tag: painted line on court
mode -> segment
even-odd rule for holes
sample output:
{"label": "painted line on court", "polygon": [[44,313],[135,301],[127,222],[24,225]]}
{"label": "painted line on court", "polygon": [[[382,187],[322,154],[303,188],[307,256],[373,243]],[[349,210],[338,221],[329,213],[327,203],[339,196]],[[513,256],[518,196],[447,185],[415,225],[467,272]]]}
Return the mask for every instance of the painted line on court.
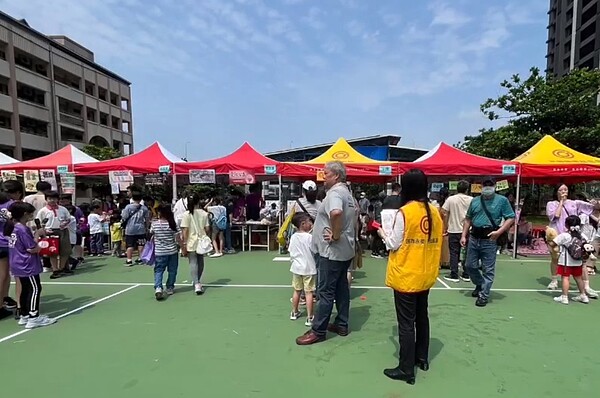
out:
{"label": "painted line on court", "polygon": [[[49,281],[42,284],[46,285],[99,286],[129,286],[129,289],[125,289],[124,292],[134,287],[143,286],[155,286],[150,282],[83,282]],[[287,289],[291,286],[287,284],[209,284],[202,284],[206,287],[227,288],[258,288]],[[554,291],[546,289],[510,288],[493,288],[492,291],[503,292],[552,292]],[[434,287],[430,290],[447,291],[471,291],[474,287],[453,287]],[[355,284],[350,288],[359,289],[386,290],[391,288],[386,286],[364,285]],[[190,286],[190,283],[176,283],[177,287],[186,286]]]}
{"label": "painted line on court", "polygon": [[276,257],[271,261],[278,262],[287,262],[291,261],[291,258],[289,257]]}
{"label": "painted line on court", "polygon": [[[140,286],[140,284],[136,284],[127,288],[89,303],[55,317],[57,320],[61,319],[78,312],[112,298],[127,292],[136,288]],[[0,343],[7,341],[13,338],[24,334],[35,329],[24,329],[20,331],[0,339]],[[48,284],[48,282],[45,283]]]}
{"label": "painted line on court", "polygon": [[450,286],[439,277],[437,277],[437,281],[441,283],[444,287],[448,289],[453,289]]}

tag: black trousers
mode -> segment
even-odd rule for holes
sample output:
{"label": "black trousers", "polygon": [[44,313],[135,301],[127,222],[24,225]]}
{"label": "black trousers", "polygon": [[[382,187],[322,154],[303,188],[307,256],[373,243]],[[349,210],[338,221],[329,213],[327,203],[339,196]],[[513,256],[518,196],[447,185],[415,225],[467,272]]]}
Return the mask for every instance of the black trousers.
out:
{"label": "black trousers", "polygon": [[19,300],[20,306],[20,316],[28,316],[33,319],[39,315],[40,302],[42,287],[39,274],[34,276],[24,277],[19,277],[22,287],[22,288]]}
{"label": "black trousers", "polygon": [[428,362],[429,341],[430,337],[430,330],[428,314],[428,300],[429,290],[416,293],[402,293],[394,290],[394,298],[398,325],[400,350],[399,355],[399,364],[402,371],[406,374],[413,375],[416,360]]}

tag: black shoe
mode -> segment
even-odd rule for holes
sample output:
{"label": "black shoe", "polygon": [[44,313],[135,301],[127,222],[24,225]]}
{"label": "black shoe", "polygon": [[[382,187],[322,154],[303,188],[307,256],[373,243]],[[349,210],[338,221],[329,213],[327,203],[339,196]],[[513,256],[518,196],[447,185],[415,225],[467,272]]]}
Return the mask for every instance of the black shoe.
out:
{"label": "black shoe", "polygon": [[472,291],[471,296],[475,298],[479,297],[479,295],[481,291],[481,287],[477,286],[473,292]]}
{"label": "black shoe", "polygon": [[445,280],[453,282],[458,283],[460,280],[458,276],[459,275],[453,274],[452,273],[444,277]]}
{"label": "black shoe", "polygon": [[391,379],[404,381],[409,384],[414,385],[415,383],[415,377],[413,373],[413,375],[409,375],[403,372],[400,368],[401,367],[395,367],[397,368],[386,369],[383,371],[384,375]]}
{"label": "black shoe", "polygon": [[4,308],[0,308],[0,320],[3,319],[8,318],[12,316],[13,316],[13,312],[8,310]]}
{"label": "black shoe", "polygon": [[52,273],[49,278],[52,279],[57,279],[61,277],[62,275],[62,273],[58,271],[56,271]]}
{"label": "black shoe", "polygon": [[428,371],[429,369],[429,363],[427,362],[429,361],[416,359],[415,361],[415,365],[420,369],[424,371]]}
{"label": "black shoe", "polygon": [[460,278],[461,280],[466,282],[470,282],[470,278],[469,274],[465,273],[463,273]]}
{"label": "black shoe", "polygon": [[484,307],[488,304],[488,300],[481,297],[478,297],[475,304],[478,307]]}
{"label": "black shoe", "polygon": [[73,271],[68,269],[65,269],[61,271],[63,275],[73,275],[74,273]]}
{"label": "black shoe", "polygon": [[17,306],[17,302],[13,299],[12,298],[7,296],[3,300],[3,305],[5,309],[10,310],[14,310]]}

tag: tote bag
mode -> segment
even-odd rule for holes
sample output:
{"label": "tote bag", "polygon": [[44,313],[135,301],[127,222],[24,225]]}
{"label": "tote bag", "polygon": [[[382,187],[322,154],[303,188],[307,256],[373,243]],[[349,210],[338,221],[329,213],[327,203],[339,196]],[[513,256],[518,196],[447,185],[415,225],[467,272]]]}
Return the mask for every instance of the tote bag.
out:
{"label": "tote bag", "polygon": [[[195,252],[198,254],[202,255],[210,253],[213,249],[212,242],[208,236],[204,235],[197,240]],[[193,214],[190,214],[193,225],[197,236],[200,236],[200,231],[197,225]]]}
{"label": "tote bag", "polygon": [[154,239],[149,239],[146,243],[143,248],[142,252],[140,256],[140,259],[144,264],[149,265],[154,265],[155,261],[155,246]]}

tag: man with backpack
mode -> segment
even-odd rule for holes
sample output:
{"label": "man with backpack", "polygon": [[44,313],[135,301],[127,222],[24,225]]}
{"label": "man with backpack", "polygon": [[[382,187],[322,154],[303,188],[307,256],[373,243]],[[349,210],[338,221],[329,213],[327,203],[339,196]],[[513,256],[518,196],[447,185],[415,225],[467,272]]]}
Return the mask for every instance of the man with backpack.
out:
{"label": "man with backpack", "polygon": [[[472,200],[467,211],[460,242],[463,247],[467,247],[467,269],[471,280],[476,287],[471,296],[476,298],[476,306],[485,307],[488,302],[492,285],[494,281],[498,238],[511,228],[514,222],[515,214],[507,198],[495,193],[495,182],[490,178],[483,180],[481,196]],[[481,271],[479,264],[481,260]],[[505,222],[501,223],[504,218]]]}
{"label": "man with backpack", "polygon": [[213,245],[215,252],[208,257],[221,257],[224,253],[224,234],[227,227],[227,209],[222,204],[220,197],[215,197],[209,201],[205,209],[210,213]]}
{"label": "man with backpack", "polygon": [[[134,247],[138,247],[138,256],[140,255],[146,242],[146,237],[150,220],[150,214],[148,209],[145,205],[141,203],[142,199],[142,195],[140,192],[132,191],[131,198],[132,202],[125,207],[121,215],[122,220],[121,227],[125,231],[126,252],[127,258],[125,266],[130,267],[133,265],[133,251]],[[138,258],[135,263],[139,265],[142,261]]]}

